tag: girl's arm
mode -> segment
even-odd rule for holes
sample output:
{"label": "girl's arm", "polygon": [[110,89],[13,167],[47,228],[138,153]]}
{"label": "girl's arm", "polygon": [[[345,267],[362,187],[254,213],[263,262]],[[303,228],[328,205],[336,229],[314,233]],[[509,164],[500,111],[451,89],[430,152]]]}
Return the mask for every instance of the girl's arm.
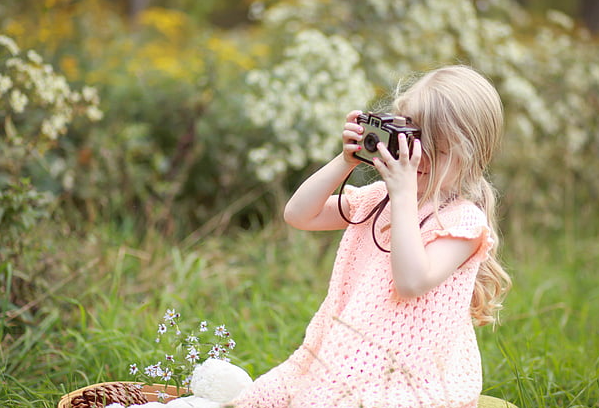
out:
{"label": "girl's arm", "polygon": [[447,237],[434,240],[425,247],[422,242],[418,219],[418,215],[405,210],[402,200],[391,200],[391,222],[392,226],[391,233],[391,263],[394,282],[399,295],[403,297],[415,297],[423,295],[444,281],[475,253],[480,243],[478,240]]}
{"label": "girl's arm", "polygon": [[[343,152],[307,179],[296,191],[287,203],[284,212],[284,219],[290,225],[296,228],[306,230],[327,230],[342,229],[348,226],[339,213],[337,203],[337,195],[333,195],[335,190],[359,162],[353,155],[360,147],[353,142],[361,139],[362,127],[356,123],[356,118],[362,111],[353,111],[348,114],[343,133]],[[346,199],[342,196],[342,208],[345,213],[349,213],[349,205]]]}
{"label": "girl's arm", "polygon": [[403,297],[416,297],[424,294],[444,281],[475,252],[479,244],[478,240],[471,240],[452,238],[438,238],[425,247],[422,241],[418,215],[417,174],[421,156],[421,147],[419,141],[415,140],[411,158],[409,157],[407,143],[404,135],[399,135],[400,156],[396,161],[381,143],[379,147],[382,160],[375,160],[375,166],[385,181],[389,192],[391,209],[391,266],[395,285],[399,295]]}

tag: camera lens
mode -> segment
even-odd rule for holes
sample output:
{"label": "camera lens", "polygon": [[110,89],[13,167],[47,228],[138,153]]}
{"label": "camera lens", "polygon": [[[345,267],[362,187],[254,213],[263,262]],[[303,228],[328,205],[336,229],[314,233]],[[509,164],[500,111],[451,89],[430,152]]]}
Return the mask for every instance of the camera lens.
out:
{"label": "camera lens", "polygon": [[373,153],[377,151],[377,145],[380,141],[378,137],[375,133],[370,133],[365,136],[363,144],[365,149],[370,152]]}

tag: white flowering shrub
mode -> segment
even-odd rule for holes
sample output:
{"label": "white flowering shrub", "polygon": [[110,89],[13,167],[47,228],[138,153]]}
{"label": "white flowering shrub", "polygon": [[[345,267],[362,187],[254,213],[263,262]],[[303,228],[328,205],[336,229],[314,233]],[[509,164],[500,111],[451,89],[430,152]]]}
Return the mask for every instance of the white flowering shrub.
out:
{"label": "white flowering shrub", "polygon": [[373,97],[374,91],[363,70],[359,67],[360,59],[358,51],[345,39],[339,35],[328,36],[315,29],[308,29],[299,33],[292,44],[286,49],[280,62],[270,69],[251,71],[247,76],[247,83],[251,91],[245,97],[246,113],[255,126],[268,128],[270,137],[265,137],[262,145],[249,151],[250,159],[255,163],[258,176],[262,181],[269,181],[289,169],[297,170],[312,162],[322,162],[332,157],[340,148],[339,130],[347,113],[352,109],[361,108]]}
{"label": "white flowering shrub", "polygon": [[86,86],[80,91],[72,90],[65,77],[55,72],[52,66],[45,63],[39,54],[33,50],[22,52],[14,41],[6,36],[0,36],[0,115],[3,119],[1,127],[4,137],[2,142],[14,146],[23,146],[29,150],[35,150],[43,154],[61,136],[65,135],[70,124],[76,116],[81,115],[93,122],[100,120],[103,114],[99,107],[99,98],[95,88]]}
{"label": "white flowering shrub", "polygon": [[0,228],[3,232],[0,241],[0,295],[10,303],[10,308],[21,306],[36,297],[32,295],[38,287],[41,294],[47,291],[45,278],[35,275],[39,267],[36,263],[36,258],[45,249],[38,229],[43,220],[48,219],[56,201],[55,196],[30,180],[32,168],[47,170],[53,166],[53,162],[46,159],[48,150],[56,146],[59,138],[65,135],[69,127],[78,116],[92,122],[100,120],[103,114],[99,107],[99,96],[93,87],[85,87],[80,91],[72,90],[64,76],[55,72],[51,65],[45,63],[39,54],[32,50],[25,52],[9,37],[0,34]]}
{"label": "white flowering shrub", "polygon": [[[362,2],[301,0],[281,3],[261,13],[262,23],[272,37],[283,38],[296,36],[296,41],[272,67],[248,74],[248,111],[253,123],[271,131],[275,140],[268,140],[251,152],[260,176],[264,179],[304,164],[310,160],[323,161],[333,157],[334,141],[329,144],[323,140],[338,140],[341,130],[340,123],[331,123],[323,113],[338,111],[338,117],[352,109],[362,109],[370,102],[373,87],[391,91],[399,79],[416,72],[448,64],[462,63],[472,65],[491,79],[501,94],[506,110],[506,135],[503,150],[494,163],[493,176],[504,197],[503,204],[510,224],[562,228],[565,213],[577,207],[577,202],[587,203],[578,214],[592,217],[593,209],[587,208],[599,194],[599,162],[596,158],[599,151],[599,70],[596,57],[599,53],[599,45],[589,32],[560,12],[550,10],[545,21],[535,21],[513,0],[464,1],[460,0],[369,0]],[[334,79],[334,91],[308,92],[310,81],[317,83],[328,75]],[[347,61],[347,54],[332,44],[339,40],[349,50],[351,69],[339,70]],[[312,112],[307,120],[318,118],[308,131],[303,125],[306,118],[301,112]],[[301,46],[311,40],[312,51],[307,51]],[[327,148],[315,153],[315,142]]]}
{"label": "white flowering shrub", "polygon": [[[202,224],[222,210],[224,223],[244,212],[251,216],[274,208],[262,192],[294,184],[306,169],[331,159],[341,149],[340,134],[347,111],[372,108],[393,89],[401,77],[447,64],[468,63],[487,75],[500,91],[506,110],[506,136],[503,150],[494,163],[493,177],[503,196],[504,217],[510,223],[530,222],[539,225],[561,228],[567,208],[583,209],[577,213],[592,215],[592,208],[585,206],[599,194],[597,150],[599,73],[596,62],[598,40],[564,14],[551,10],[544,21],[529,16],[515,0],[369,0],[349,2],[341,0],[300,0],[275,2],[254,2],[250,9],[251,29],[214,30],[208,23],[199,27],[183,13],[153,7],[142,13],[135,41],[121,41],[127,24],[103,7],[103,19],[90,18],[100,10],[79,11],[78,18],[89,23],[112,21],[108,26],[76,30],[78,68],[96,80],[106,103],[105,125],[90,132],[72,127],[67,137],[62,136],[72,116],[97,117],[92,92],[79,92],[79,100],[89,106],[59,112],[32,102],[45,100],[30,88],[15,86],[16,62],[7,72],[6,61],[13,56],[38,70],[44,66],[35,53],[23,53],[6,39],[0,47],[3,52],[0,105],[4,120],[0,125],[14,149],[24,149],[30,134],[50,145],[60,141],[61,152],[48,167],[54,180],[61,178],[61,186],[52,186],[92,214],[142,214],[147,218],[180,220],[183,226]],[[231,204],[231,197],[248,197],[232,206],[241,210],[222,209]],[[56,83],[43,89],[65,89],[59,78]],[[100,37],[104,47],[94,47]]]}

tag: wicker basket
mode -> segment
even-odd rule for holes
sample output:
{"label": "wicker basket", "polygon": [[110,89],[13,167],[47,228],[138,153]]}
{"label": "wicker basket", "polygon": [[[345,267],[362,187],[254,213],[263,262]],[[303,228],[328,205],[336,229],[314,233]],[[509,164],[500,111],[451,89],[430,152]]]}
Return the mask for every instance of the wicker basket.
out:
{"label": "wicker basket", "polygon": [[158,384],[152,385],[145,385],[141,383],[133,382],[105,382],[88,386],[71,392],[62,396],[58,404],[58,408],[102,408],[113,403],[120,403],[126,406],[134,404],[143,404],[149,402],[158,401],[158,392],[162,392],[167,395],[162,402],[167,402],[182,395],[186,390],[183,388],[178,388],[172,385],[166,386]]}

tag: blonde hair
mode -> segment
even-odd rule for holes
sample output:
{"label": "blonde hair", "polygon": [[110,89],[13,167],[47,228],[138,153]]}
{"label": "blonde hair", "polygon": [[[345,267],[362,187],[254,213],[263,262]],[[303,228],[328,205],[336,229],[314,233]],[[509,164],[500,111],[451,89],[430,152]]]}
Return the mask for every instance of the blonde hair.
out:
{"label": "blonde hair", "polygon": [[[420,204],[433,199],[438,209],[441,201],[443,182],[449,174],[452,163],[458,164],[453,169],[457,174],[456,184],[450,194],[469,199],[485,212],[496,244],[492,249],[487,260],[482,263],[477,274],[471,305],[471,314],[478,325],[494,323],[503,298],[511,286],[511,280],[497,260],[498,237],[496,231],[496,202],[495,191],[485,177],[485,171],[499,145],[503,132],[503,109],[499,95],[491,83],[474,70],[465,66],[449,66],[429,72],[404,91],[398,86],[392,108],[394,113],[410,117],[422,130],[421,142],[424,156],[429,160],[430,166],[428,185],[420,198]],[[448,155],[447,165],[440,169],[436,166],[440,143],[449,147],[444,154]]]}

